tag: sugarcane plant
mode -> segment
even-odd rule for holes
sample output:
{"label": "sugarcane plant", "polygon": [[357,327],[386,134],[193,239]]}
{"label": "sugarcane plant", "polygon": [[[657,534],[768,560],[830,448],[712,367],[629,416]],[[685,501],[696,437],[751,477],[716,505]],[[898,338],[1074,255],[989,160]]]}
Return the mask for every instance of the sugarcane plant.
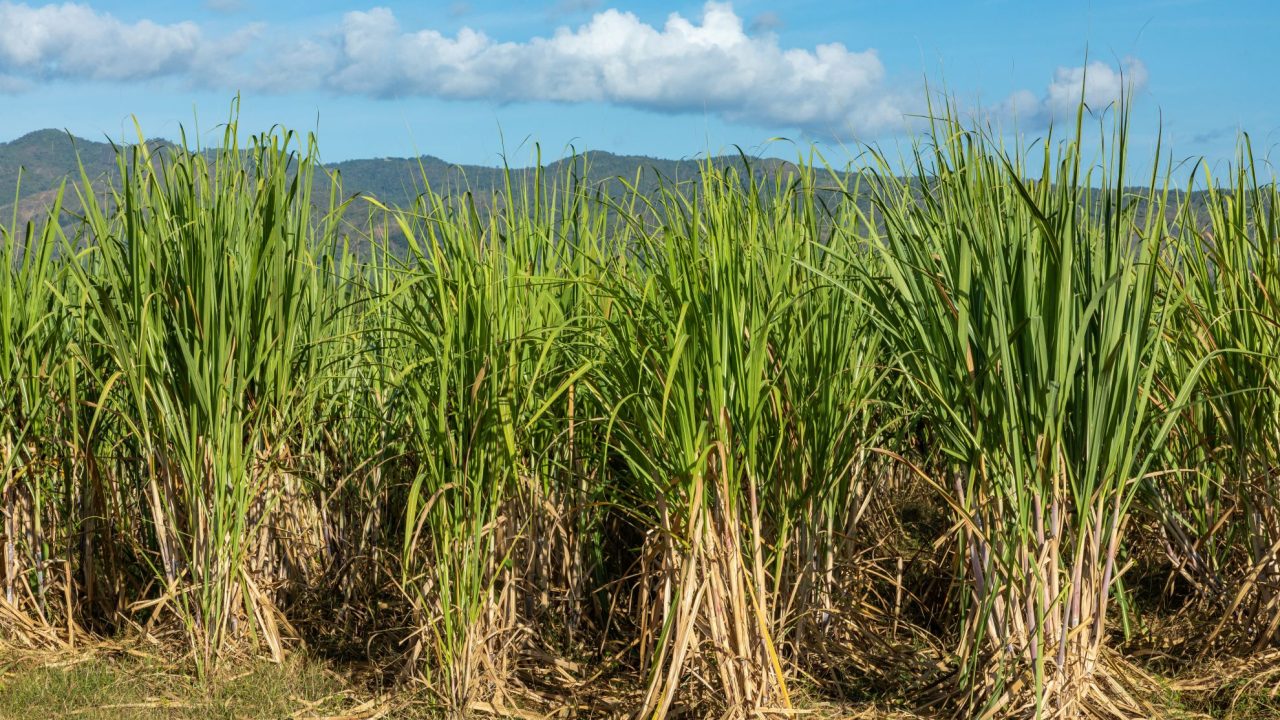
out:
{"label": "sugarcane plant", "polygon": [[[1275,182],[1262,182],[1249,138],[1243,136],[1235,165],[1225,181],[1216,181],[1207,167],[1203,167],[1203,207],[1187,205],[1182,209],[1167,266],[1176,293],[1183,302],[1172,352],[1184,365],[1206,364],[1197,384],[1198,415],[1186,425],[1199,430],[1192,445],[1201,461],[1184,467],[1195,478],[1181,495],[1163,494],[1159,498],[1175,563],[1216,608],[1217,619],[1199,641],[1209,645],[1220,639],[1258,651],[1280,640],[1280,508],[1277,504],[1280,476],[1280,266],[1280,220]],[[1197,188],[1194,174],[1190,187]]]}
{"label": "sugarcane plant", "polygon": [[1155,262],[1161,238],[1138,219],[1138,201],[1160,203],[1155,177],[1139,198],[1125,189],[1127,113],[1121,108],[1101,165],[1085,166],[1081,113],[1074,136],[1061,143],[1045,139],[1041,161],[1032,169],[1029,155],[1008,153],[991,133],[960,127],[953,112],[933,121],[928,147],[916,146],[907,161],[910,179],[899,179],[884,160],[873,200],[883,219],[883,234],[868,241],[867,252],[878,259],[875,272],[859,272],[857,290],[873,306],[886,339],[936,431],[947,460],[923,476],[953,511],[958,528],[956,557],[966,582],[958,598],[957,690],[960,712],[1003,717],[1072,717],[1080,713],[1143,712],[1118,678],[1126,674],[1108,648],[1108,609],[1116,583],[1129,508],[1168,420],[1152,411],[1153,356],[1162,342],[1161,285]]}
{"label": "sugarcane plant", "polygon": [[85,343],[97,347],[110,365],[101,372],[112,405],[127,426],[131,451],[139,458],[133,491],[146,509],[145,557],[163,591],[162,602],[176,610],[188,634],[198,668],[209,669],[230,641],[248,638],[282,656],[279,615],[265,577],[254,571],[255,552],[306,553],[303,544],[271,541],[272,514],[295,481],[293,457],[306,452],[301,427],[313,404],[326,285],[312,253],[328,240],[337,208],[328,208],[317,224],[311,200],[316,147],[288,133],[257,136],[242,151],[235,124],[229,124],[219,148],[208,153],[182,145],[153,147],[143,140],[118,156],[119,183],[104,199],[92,192],[80,192],[87,233],[95,242],[73,264],[90,316]]}

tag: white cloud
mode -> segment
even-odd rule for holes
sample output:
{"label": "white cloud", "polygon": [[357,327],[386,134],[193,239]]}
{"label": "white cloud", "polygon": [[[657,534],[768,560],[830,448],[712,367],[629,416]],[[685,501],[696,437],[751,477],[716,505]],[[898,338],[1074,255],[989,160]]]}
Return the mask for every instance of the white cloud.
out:
{"label": "white cloud", "polygon": [[1145,87],[1149,78],[1147,69],[1141,61],[1132,57],[1125,57],[1119,69],[1100,61],[1093,61],[1086,66],[1056,69],[1053,82],[1049,85],[1045,103],[1048,110],[1056,114],[1074,113],[1081,99],[1094,111],[1098,111],[1128,95],[1131,88],[1134,93],[1141,92]]}
{"label": "white cloud", "polygon": [[1074,116],[1081,100],[1094,112],[1101,112],[1122,99],[1134,98],[1146,89],[1150,74],[1142,61],[1133,57],[1125,57],[1117,68],[1101,61],[1090,62],[1087,66],[1058,67],[1043,96],[1039,96],[1027,90],[1019,90],[1006,99],[1000,108],[1003,114],[1017,117],[1021,123],[1041,124],[1057,118]]}
{"label": "white cloud", "polygon": [[[403,31],[390,9],[346,13],[339,30],[327,43],[310,40],[283,51],[293,69],[277,78],[264,66],[262,77],[273,86],[280,79],[295,87],[301,81],[341,93],[380,96],[424,95],[444,98],[518,101],[601,102],[666,112],[709,112],[734,121],[836,132],[875,132],[900,123],[908,99],[891,92],[885,83],[886,71],[875,50],[852,51],[840,43],[822,44],[811,50],[782,48],[774,36],[754,37],[745,32],[743,21],[727,3],[707,2],[700,23],[673,12],[661,28],[644,23],[633,14],[612,9],[597,13],[587,23],[523,42],[499,42],[469,27],[450,37],[433,30]],[[300,75],[306,58],[312,58],[309,77],[303,80]]]}
{"label": "white cloud", "polygon": [[[703,113],[769,128],[795,128],[818,135],[870,135],[907,126],[905,115],[923,108],[919,90],[895,90],[875,49],[853,50],[837,42],[809,48],[786,48],[771,30],[781,25],[777,14],[763,13],[747,26],[729,3],[709,1],[696,21],[672,12],[661,25],[645,23],[632,13],[607,8],[580,25],[519,42],[501,42],[467,26],[450,36],[433,29],[405,30],[391,10],[383,8],[348,13],[330,29],[290,41],[282,30],[252,23],[230,33],[209,38],[194,22],[159,24],[145,19],[131,24],[82,4],[70,3],[36,6],[0,0],[0,94],[21,93],[53,79],[129,82],[168,77],[186,84],[220,89],[290,93],[316,90],[373,97],[427,96],[446,99],[521,102],[603,103],[668,113]],[[1094,112],[1146,87],[1149,71],[1139,59],[1128,57],[1115,66],[1095,60],[1086,66],[1058,68],[1043,94],[1020,89],[1001,104],[1001,113],[1032,125],[1073,113],[1081,96]],[[582,12],[596,7],[599,0],[558,0],[558,10]],[[242,0],[204,0],[210,9],[240,8]],[[468,3],[455,2],[454,12],[468,12]]]}
{"label": "white cloud", "polygon": [[1035,118],[1043,112],[1044,105],[1043,100],[1034,93],[1028,90],[1020,90],[1015,92],[1003,103],[1002,108],[1005,114],[1011,115],[1020,119]]}
{"label": "white cloud", "polygon": [[[313,90],[378,97],[415,96],[505,102],[540,101],[611,104],[664,112],[707,113],[731,120],[775,128],[797,128],[815,133],[870,134],[902,125],[904,112],[919,107],[917,94],[894,91],[886,81],[886,70],[874,49],[852,50],[837,42],[809,48],[784,48],[773,33],[751,34],[729,3],[708,1],[697,21],[672,12],[660,26],[645,23],[632,13],[607,8],[582,24],[519,42],[501,42],[466,26],[451,37],[432,29],[406,30],[386,7],[346,14],[336,28],[288,42],[277,27],[271,43],[258,43],[268,28],[251,25],[229,35],[209,38],[192,22],[163,25],[145,20],[130,24],[84,5],[70,3],[37,7],[0,0],[0,77],[8,78],[0,87],[15,87],[15,82],[57,79],[131,81],[170,76],[186,83],[229,90],[255,90],[286,93]],[[590,8],[591,0],[567,0],[564,7]],[[239,0],[207,0],[209,7],[235,5]]]}
{"label": "white cloud", "polygon": [[201,30],[192,22],[162,25],[145,20],[130,25],[85,6],[71,3],[36,7],[0,1],[0,72],[36,79],[53,78],[72,78],[102,80],[132,80],[181,73],[189,69],[202,44]]}

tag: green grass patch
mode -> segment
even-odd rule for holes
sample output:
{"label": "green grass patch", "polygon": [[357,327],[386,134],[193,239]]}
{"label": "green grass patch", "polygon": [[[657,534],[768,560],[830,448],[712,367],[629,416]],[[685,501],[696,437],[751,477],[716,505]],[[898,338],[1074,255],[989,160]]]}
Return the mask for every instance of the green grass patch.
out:
{"label": "green grass patch", "polygon": [[351,683],[324,664],[294,656],[279,664],[255,659],[232,663],[207,681],[198,680],[195,674],[159,661],[130,657],[87,656],[49,661],[29,656],[9,664],[0,678],[0,718],[17,720],[28,718],[82,718],[86,720],[148,720],[161,718],[179,720],[234,720],[243,718],[370,717],[375,712],[357,711],[361,706],[381,708],[385,706],[362,696]]}

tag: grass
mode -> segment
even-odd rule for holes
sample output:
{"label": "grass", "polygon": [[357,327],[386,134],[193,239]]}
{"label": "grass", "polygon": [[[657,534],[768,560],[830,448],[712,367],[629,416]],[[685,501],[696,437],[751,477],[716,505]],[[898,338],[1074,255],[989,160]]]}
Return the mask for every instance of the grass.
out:
{"label": "grass", "polygon": [[[458,718],[477,713],[738,716],[897,708],[931,717],[1106,718],[1263,712],[1279,677],[1269,668],[1277,640],[1276,420],[1275,184],[1259,178],[1246,147],[1227,187],[1201,177],[1207,209],[1178,204],[1159,158],[1133,172],[1123,107],[1105,116],[1097,158],[1084,151],[1094,123],[1084,112],[1031,149],[1004,146],[992,129],[966,126],[946,107],[901,161],[867,149],[868,167],[825,174],[818,156],[772,175],[707,163],[695,179],[607,196],[564,163],[564,175],[525,174],[484,198],[428,190],[407,208],[368,199],[315,195],[316,141],[279,130],[243,139],[232,121],[218,150],[122,148],[116,182],[105,194],[73,184],[83,216],[0,226],[5,262],[0,270],[0,641],[70,659],[110,641],[166,649],[168,666],[83,655],[64,669],[35,663],[8,672],[3,703],[61,711],[264,715],[353,711],[362,684],[326,670],[371,663],[370,687],[395,688],[394,712]],[[128,675],[117,700],[103,686]]]}
{"label": "grass", "polygon": [[0,717],[17,719],[31,717],[140,720],[152,718],[213,719],[316,717],[349,715],[365,701],[351,693],[351,683],[319,664],[295,659],[281,665],[256,659],[206,684],[168,662],[126,656],[122,658],[82,655],[57,661],[38,662],[35,658],[8,662],[0,679]]}
{"label": "grass", "polygon": [[[1083,164],[1077,138],[1058,144],[1048,136],[1034,186],[1023,179],[1032,174],[1022,158],[1010,159],[987,147],[988,137],[945,120],[932,136],[945,141],[915,154],[913,182],[934,185],[923,202],[912,202],[910,187],[886,172],[874,198],[886,228],[877,263],[860,276],[856,294],[868,300],[931,424],[938,428],[942,460],[934,480],[954,511],[970,588],[960,594],[962,679],[977,715],[995,712],[1007,704],[1028,703],[1025,713],[1072,715],[1088,693],[1097,664],[1106,662],[1106,617],[1129,508],[1155,448],[1161,446],[1170,426],[1143,400],[1151,395],[1163,322],[1156,312],[1161,289],[1156,261],[1161,235],[1141,226],[1134,213],[1137,206],[1124,188],[1124,117],[1120,117],[1113,156],[1097,176]],[[1155,185],[1143,192],[1149,204],[1160,191]],[[1174,388],[1179,404],[1189,390]]]}
{"label": "grass", "polygon": [[[353,720],[377,717],[387,720],[429,720],[441,716],[424,694],[404,689],[389,692],[370,689],[367,678],[345,674],[343,666],[295,655],[281,664],[264,659],[241,660],[204,682],[172,660],[126,654],[120,651],[84,650],[62,657],[41,653],[13,653],[0,668],[0,718],[17,720],[30,717],[81,718],[88,720],[243,720],[346,718]],[[1171,690],[1161,701],[1168,718],[1212,717],[1221,720],[1264,720],[1280,713],[1280,702],[1270,690],[1236,681],[1210,696],[1183,699]],[[907,720],[921,716],[871,703],[834,704],[800,686],[797,701],[810,717],[868,720]]]}

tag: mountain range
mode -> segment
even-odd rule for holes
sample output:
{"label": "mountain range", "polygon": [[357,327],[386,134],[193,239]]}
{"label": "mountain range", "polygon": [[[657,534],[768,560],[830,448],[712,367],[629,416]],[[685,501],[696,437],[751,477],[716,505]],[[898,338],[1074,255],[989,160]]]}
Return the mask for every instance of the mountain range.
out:
{"label": "mountain range", "polygon": [[[11,219],[15,197],[19,200],[19,219],[27,220],[44,210],[63,180],[79,181],[80,164],[95,183],[117,176],[116,145],[74,137],[63,131],[48,129],[32,132],[8,143],[0,143],[0,218]],[[390,206],[408,207],[426,186],[443,195],[468,189],[482,198],[503,186],[506,175],[504,168],[454,164],[437,157],[426,155],[418,157],[355,159],[323,164],[325,169],[340,176],[343,195],[369,195]],[[623,189],[618,177],[637,184],[643,192],[653,191],[660,178],[667,181],[695,178],[702,159],[673,160],[642,156],[617,155],[601,151],[588,151],[578,156],[545,163],[545,178],[565,178],[569,163],[577,163],[578,177],[587,182]],[[795,165],[773,158],[755,158],[750,160],[754,174],[764,176]],[[518,183],[531,177],[532,168],[511,168],[512,179]],[[740,156],[724,156],[711,159],[716,165],[743,164]],[[327,179],[315,192],[328,192]],[[165,145],[167,141],[155,140],[148,144]],[[68,196],[67,202],[74,206],[74,199]]]}
{"label": "mountain range", "polygon": [[[17,198],[17,220],[22,223],[44,214],[62,181],[79,182],[80,166],[98,188],[118,175],[116,145],[74,137],[64,131],[48,129],[36,131],[0,145],[0,223],[9,223],[14,217],[14,203]],[[388,206],[409,207],[426,186],[436,193],[448,195],[470,190],[477,197],[477,207],[483,212],[492,191],[501,191],[508,175],[505,168],[454,164],[428,154],[418,157],[356,159],[324,164],[324,169],[340,178],[343,199],[355,195],[371,196]],[[627,190],[625,183],[648,195],[661,184],[695,179],[706,158],[672,159],[614,154],[602,151],[590,151],[544,164],[544,179],[563,179],[572,171],[575,177],[617,197]],[[796,171],[796,164],[774,158],[747,158],[752,173],[758,180]],[[818,172],[819,199],[828,203],[838,199],[837,178],[832,173]],[[533,178],[533,168],[510,168],[512,183],[519,187]],[[319,173],[313,197],[323,204],[329,195],[328,177]],[[710,158],[712,165],[743,167],[744,158],[735,154]],[[1203,220],[1205,209],[1202,190],[1189,195],[1199,220]],[[78,204],[70,190],[64,198],[64,211],[75,214]],[[1185,192],[1175,191],[1171,208],[1188,199]],[[365,210],[358,208],[348,213],[348,218],[357,223]],[[152,146],[171,145],[165,140],[148,140]],[[858,203],[865,204],[870,198],[862,196]],[[1144,192],[1133,189],[1139,197]]]}

